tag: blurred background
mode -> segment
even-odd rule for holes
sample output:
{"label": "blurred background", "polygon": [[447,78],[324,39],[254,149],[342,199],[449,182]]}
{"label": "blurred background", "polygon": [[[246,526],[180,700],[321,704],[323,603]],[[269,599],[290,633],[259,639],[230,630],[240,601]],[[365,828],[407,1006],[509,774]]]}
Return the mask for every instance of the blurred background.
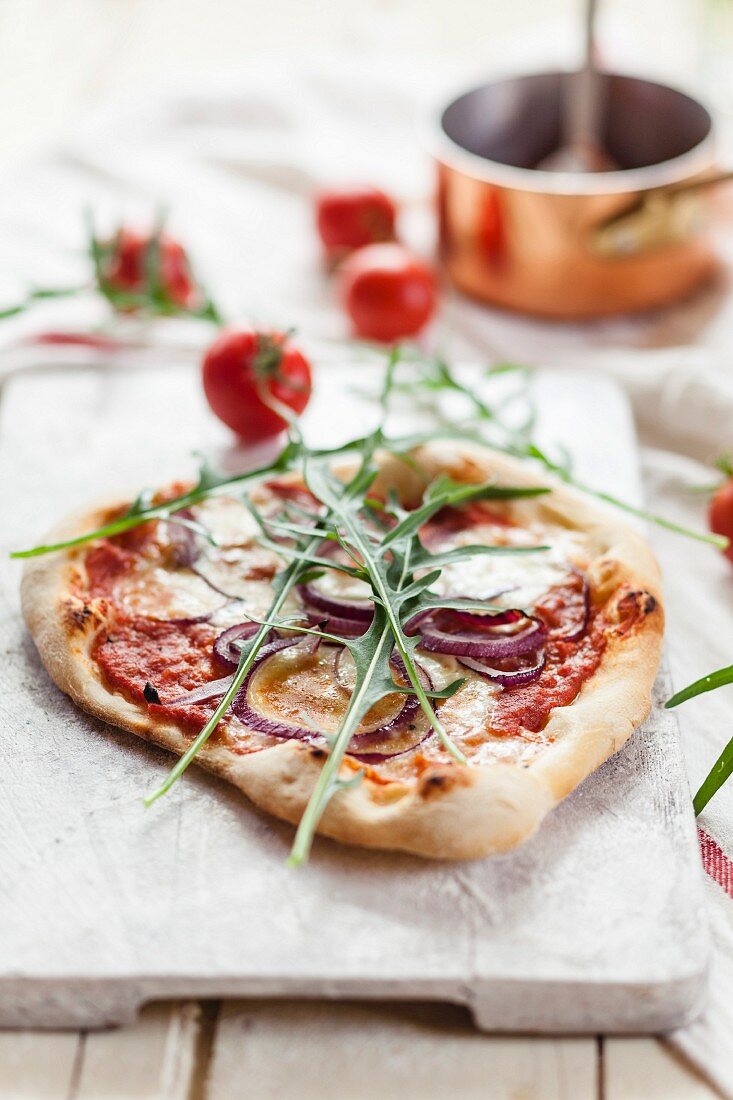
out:
{"label": "blurred background", "polygon": [[[0,171],[8,171],[19,158],[60,137],[79,116],[108,96],[124,97],[159,86],[172,87],[238,73],[264,60],[314,68],[335,64],[372,68],[435,70],[436,76],[454,74],[458,80],[482,73],[550,64],[572,67],[581,55],[580,4],[574,0],[270,0],[0,0]],[[599,17],[599,37],[605,63],[682,83],[726,104],[733,96],[733,0],[604,0]]]}

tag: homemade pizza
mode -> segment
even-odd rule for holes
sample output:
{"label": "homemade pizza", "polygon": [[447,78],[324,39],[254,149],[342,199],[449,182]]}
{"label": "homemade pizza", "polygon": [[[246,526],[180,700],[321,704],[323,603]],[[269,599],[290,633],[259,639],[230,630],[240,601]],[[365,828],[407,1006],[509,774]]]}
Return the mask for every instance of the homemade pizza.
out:
{"label": "homemade pizza", "polygon": [[648,713],[664,628],[659,575],[653,556],[639,535],[580,493],[498,452],[446,442],[419,446],[408,455],[376,454],[370,478],[345,461],[320,472],[285,470],[242,485],[170,486],[143,503],[116,502],[67,521],[52,537],[64,541],[124,519],[119,532],[29,560],[22,583],[23,612],[45,666],[57,685],[87,712],[183,756],[196,746],[195,762],[231,782],[264,810],[297,825],[310,813],[313,830],[353,845],[403,850],[434,858],[474,858],[510,849],[532,834],[546,813],[624,744]]}

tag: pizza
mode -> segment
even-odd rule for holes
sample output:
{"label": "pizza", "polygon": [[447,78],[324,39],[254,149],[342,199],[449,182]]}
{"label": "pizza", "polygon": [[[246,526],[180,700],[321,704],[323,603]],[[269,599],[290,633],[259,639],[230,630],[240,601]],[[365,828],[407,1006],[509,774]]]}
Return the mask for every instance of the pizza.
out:
{"label": "pizza", "polygon": [[[411,691],[398,653],[389,659],[395,687],[370,707],[347,746],[338,774],[344,779],[317,823],[318,832],[348,844],[402,850],[433,858],[468,859],[508,850],[529,837],[551,809],[624,744],[648,713],[664,627],[658,567],[643,538],[585,495],[498,452],[447,441],[418,447],[409,459],[381,454],[373,499],[399,499],[404,514],[420,506],[428,486],[446,474],[459,485],[545,486],[544,496],[472,500],[436,511],[418,531],[421,545],[440,552],[471,544],[502,549],[446,564],[431,586],[432,604],[407,623],[420,680],[459,759],[450,753]],[[22,583],[22,610],[44,665],[57,685],[88,713],[182,755],[208,721],[237,668],[243,644],[265,621],[283,562],[277,537],[262,539],[260,521],[237,493],[214,493],[179,515],[144,523],[118,535],[28,561]],[[273,627],[228,710],[195,761],[239,788],[254,803],[287,822],[299,823],[317,783],[355,684],[355,658],[338,637],[359,637],[375,614],[373,594],[364,580],[343,568],[345,550],[331,543],[325,566],[288,592],[284,612],[312,625],[309,635],[283,625]],[[260,517],[276,525],[278,515],[317,516],[319,505],[297,471],[266,477],[250,491]],[[117,501],[73,517],[53,533],[60,538],[95,529],[123,513],[130,503]],[[451,597],[473,602],[473,610],[438,605]],[[179,484],[158,493],[159,501],[179,496],[187,487]],[[203,546],[198,529],[212,536]],[[343,460],[337,475],[349,476]]]}

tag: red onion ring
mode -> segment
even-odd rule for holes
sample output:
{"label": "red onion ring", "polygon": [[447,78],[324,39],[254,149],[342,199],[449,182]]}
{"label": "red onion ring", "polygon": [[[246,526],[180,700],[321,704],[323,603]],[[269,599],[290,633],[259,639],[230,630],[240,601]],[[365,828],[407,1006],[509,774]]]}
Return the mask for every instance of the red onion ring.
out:
{"label": "red onion ring", "polygon": [[300,643],[301,639],[289,637],[277,639],[263,646],[232,702],[232,710],[238,719],[250,728],[281,739],[297,739],[309,743],[313,742],[318,735],[316,731],[301,727],[297,727],[271,719],[266,718],[253,709],[248,700],[248,689],[254,675],[265,661],[284,649]]}
{"label": "red onion ring", "polygon": [[185,627],[202,623],[208,622],[228,604],[220,605],[208,612],[196,616],[165,619],[149,616],[143,616],[146,621],[180,627]]}
{"label": "red onion ring", "polygon": [[[513,609],[505,611],[479,614],[446,608],[454,615],[459,616],[467,615],[481,627],[494,624],[499,625],[503,622],[515,622],[515,616],[524,617],[524,613]],[[441,609],[434,606],[417,613],[406,623],[404,629],[406,634],[413,635],[417,632],[417,628],[422,621],[434,615]],[[485,597],[477,598],[476,603],[483,601],[489,602],[514,590],[515,586],[498,590]],[[469,599],[473,601],[473,597],[444,595],[444,599]],[[474,625],[473,621],[467,621],[466,625]],[[502,616],[509,616],[507,619]]]}
{"label": "red onion ring", "polygon": [[175,563],[182,567],[191,568],[200,555],[200,548],[197,541],[195,531],[186,525],[174,522],[177,517],[189,521],[193,521],[194,517],[190,508],[183,508],[166,519],[168,527],[168,536],[173,552]]}
{"label": "red onion ring", "polygon": [[509,671],[494,668],[469,657],[458,657],[459,662],[468,668],[478,673],[493,682],[497,683],[506,688],[523,686],[532,682],[540,676],[545,666],[546,660],[545,650],[541,650],[533,665]]}
{"label": "red onion ring", "polygon": [[213,581],[208,575],[200,563],[202,556],[202,550],[195,531],[189,527],[175,522],[176,516],[194,522],[193,512],[187,508],[172,514],[167,520],[169,531],[169,538],[173,551],[174,560],[179,567],[188,568],[206,584],[212,590],[232,602],[242,602],[241,598],[227,591]]}
{"label": "red onion ring", "polygon": [[526,618],[525,613],[518,609],[509,609],[501,612],[485,613],[480,613],[451,608],[446,610],[450,615],[451,619],[460,626],[481,631],[491,631],[495,627],[499,626],[517,624]]}
{"label": "red onion ring", "polygon": [[429,651],[449,654],[454,656],[484,659],[517,657],[537,649],[547,638],[547,628],[539,619],[527,616],[528,626],[519,632],[508,634],[498,634],[492,638],[484,627],[477,633],[450,633],[439,629],[431,623],[421,628],[420,646]]}
{"label": "red onion ring", "polygon": [[363,621],[325,615],[316,609],[305,607],[304,609],[311,625],[323,624],[324,629],[331,633],[345,637],[358,637],[365,633],[370,624]]}
{"label": "red onion ring", "polygon": [[[287,740],[295,739],[308,743],[321,743],[325,737],[317,731],[304,727],[293,726],[261,715],[249,703],[248,692],[251,681],[256,672],[265,661],[284,649],[301,643],[302,639],[282,638],[264,646],[246,677],[232,704],[233,713],[248,727],[277,738]],[[408,695],[396,716],[383,726],[357,734],[352,737],[348,751],[349,755],[353,755],[352,748],[358,751],[401,732],[410,722],[420,704],[415,695]],[[394,753],[382,753],[368,754],[376,759],[363,762],[377,762],[409,750],[412,746]],[[417,743],[421,743],[432,732],[429,728]],[[430,680],[426,672],[422,670],[429,685]],[[394,663],[399,668],[398,657]]]}
{"label": "red onion ring", "polygon": [[404,748],[397,751],[384,753],[374,752],[354,752],[348,751],[350,756],[362,763],[370,765],[377,765],[387,760],[395,758],[415,749],[430,737],[433,732],[432,727],[428,726],[424,733],[418,740]]}
{"label": "red onion ring", "polygon": [[374,612],[373,602],[369,600],[362,601],[352,600],[346,598],[340,599],[330,597],[322,593],[313,582],[298,586],[298,591],[304,603],[334,616],[367,622],[372,620]]}
{"label": "red onion ring", "polygon": [[233,681],[234,673],[229,676],[206,683],[170,701],[161,704],[164,706],[171,707],[188,706],[206,702],[224,695]]}
{"label": "red onion ring", "polygon": [[218,635],[213,644],[214,655],[220,663],[234,671],[238,668],[240,659],[240,650],[234,643],[240,640],[248,639],[254,636],[260,628],[259,624],[252,622],[245,622],[228,628]]}
{"label": "red onion ring", "polygon": [[[367,598],[362,600],[329,596],[320,590],[316,582],[309,582],[298,587],[298,591],[304,603],[308,604],[312,607],[339,618],[369,622],[373,619],[374,610],[373,601]],[[338,544],[330,540],[324,540],[320,545],[318,553],[320,557],[325,558],[332,556],[341,548]]]}

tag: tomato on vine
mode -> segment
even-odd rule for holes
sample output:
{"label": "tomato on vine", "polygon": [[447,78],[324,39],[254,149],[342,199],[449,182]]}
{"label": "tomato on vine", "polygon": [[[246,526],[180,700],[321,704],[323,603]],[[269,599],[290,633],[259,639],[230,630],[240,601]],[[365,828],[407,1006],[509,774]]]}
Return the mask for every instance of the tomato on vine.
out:
{"label": "tomato on vine", "polygon": [[203,361],[203,387],[208,402],[213,412],[245,443],[257,443],[280,434],[307,406],[312,390],[311,368],[309,362],[293,344],[287,334],[276,332],[263,332],[248,328],[223,330],[208,350]]}

